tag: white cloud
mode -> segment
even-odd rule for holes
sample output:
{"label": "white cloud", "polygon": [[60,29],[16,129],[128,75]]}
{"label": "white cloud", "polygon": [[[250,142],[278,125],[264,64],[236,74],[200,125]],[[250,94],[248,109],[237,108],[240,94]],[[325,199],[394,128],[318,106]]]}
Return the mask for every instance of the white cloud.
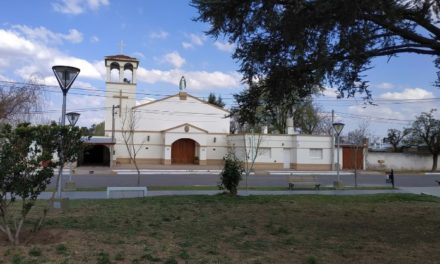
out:
{"label": "white cloud", "polygon": [[98,9],[102,6],[110,5],[109,4],[109,0],[59,0],[57,1],[52,3],[52,5],[53,9],[57,12],[74,15],[77,15],[83,13],[88,10],[92,10],[94,11]]}
{"label": "white cloud", "polygon": [[375,86],[381,89],[386,89],[384,90],[392,89],[396,87],[397,86],[393,84],[388,82],[383,82]]}
{"label": "white cloud", "polygon": [[188,40],[189,41],[186,41],[182,42],[182,46],[186,49],[193,48],[196,46],[201,46],[203,45],[205,41],[205,37],[204,36],[200,36],[192,33],[186,36]]}
{"label": "white cloud", "polygon": [[82,33],[75,29],[71,29],[70,31],[69,29],[69,34],[67,35],[62,35],[62,38],[69,41],[73,43],[78,43],[82,42],[83,38]]}
{"label": "white cloud", "polygon": [[97,43],[101,40],[96,36],[92,36],[90,39],[90,42],[93,43]]}
{"label": "white cloud", "polygon": [[188,49],[193,47],[193,45],[191,43],[187,42],[182,42],[182,44],[183,48]]}
{"label": "white cloud", "polygon": [[101,6],[108,5],[109,5],[109,0],[86,0],[87,3],[90,8],[90,9],[95,10],[101,7]]}
{"label": "white cloud", "polygon": [[324,97],[325,96],[333,98],[336,98],[338,94],[337,90],[334,88],[325,88],[323,92],[321,93]]}
{"label": "white cloud", "polygon": [[24,80],[28,80],[31,76],[43,76],[52,75],[51,66],[61,64],[70,65],[81,69],[80,77],[96,79],[101,79],[101,76],[97,69],[90,63],[86,60],[67,55],[54,48],[51,48],[44,44],[21,35],[17,32],[12,30],[6,30],[0,29],[0,58],[2,58],[1,62],[5,67],[14,72]]}
{"label": "white cloud", "polygon": [[401,92],[388,92],[381,95],[380,96],[381,99],[402,100],[415,99],[425,99],[434,98],[433,93],[428,91],[421,88],[408,88]]}
{"label": "white cloud", "polygon": [[185,76],[187,83],[187,89],[192,90],[209,90],[213,88],[237,88],[241,87],[241,77],[238,73],[234,72],[230,73],[226,73],[217,71],[213,72],[199,71],[193,71],[187,72],[177,69],[169,71],[163,71],[154,69],[150,70],[140,67],[137,73],[138,81],[144,82],[152,84],[156,83],[163,82],[175,85],[177,90],[181,76]]}
{"label": "white cloud", "polygon": [[141,52],[135,52],[131,55],[136,58],[140,58],[144,59],[145,57],[145,55]]}
{"label": "white cloud", "polygon": [[172,65],[177,68],[180,68],[186,62],[184,58],[183,59],[177,51],[172,51],[174,52],[169,53],[164,56],[163,61]]}
{"label": "white cloud", "polygon": [[140,100],[136,100],[136,105],[140,105],[145,104],[150,102],[155,101],[155,99],[150,97],[145,97]]}
{"label": "white cloud", "polygon": [[364,116],[368,116],[372,118],[370,119],[374,119],[375,117],[379,118],[379,120],[383,119],[402,120],[408,120],[409,118],[403,112],[394,110],[390,107],[384,106],[362,105],[355,105],[353,106],[349,106],[348,108],[348,112],[354,114],[358,114]]}
{"label": "white cloud", "polygon": [[8,51],[10,55],[14,55],[23,54],[30,55],[36,52],[37,48],[35,44],[28,40],[21,37],[16,33],[0,29],[0,53],[4,56],[0,56],[1,57],[5,56],[8,57]]}
{"label": "white cloud", "polygon": [[157,32],[153,32],[148,36],[152,39],[166,39],[169,35],[169,33],[165,31],[161,31]]}
{"label": "white cloud", "polygon": [[51,31],[44,27],[31,28],[25,25],[15,25],[11,27],[16,31],[17,34],[22,35],[28,39],[32,41],[39,42],[45,44],[60,44],[64,41],[68,41],[74,43],[79,43],[83,41],[83,36],[81,32],[75,29],[70,29],[68,34],[56,33]]}
{"label": "white cloud", "polygon": [[229,53],[232,53],[235,49],[235,45],[233,43],[225,42],[216,41],[215,43],[214,41],[214,46],[221,51]]}

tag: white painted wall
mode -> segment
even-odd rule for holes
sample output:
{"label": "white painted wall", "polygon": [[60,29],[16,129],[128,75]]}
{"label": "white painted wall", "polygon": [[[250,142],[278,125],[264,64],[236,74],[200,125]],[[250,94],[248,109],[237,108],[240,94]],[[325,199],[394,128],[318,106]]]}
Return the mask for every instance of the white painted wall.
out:
{"label": "white painted wall", "polygon": [[[332,141],[330,136],[322,136],[300,135],[295,135],[294,138],[295,139],[294,143],[295,153],[292,163],[303,164],[314,164],[329,165],[332,163],[331,158],[331,147]],[[320,150],[322,153],[321,157],[317,157],[312,155],[311,149],[316,151]],[[341,159],[342,161],[342,154]]]}
{"label": "white painted wall", "polygon": [[140,119],[141,121],[138,128],[140,130],[160,131],[165,130],[187,123],[211,133],[229,133],[230,123],[230,118],[225,116],[229,115],[227,111],[201,101],[188,95],[185,100],[181,100],[178,94],[177,95],[166,98],[162,100],[155,101],[135,107],[135,110],[139,112]]}
{"label": "white painted wall", "polygon": [[[260,149],[255,163],[272,163],[279,164],[282,168],[286,162],[287,164],[286,157],[290,156],[290,163],[305,164],[330,165],[332,163],[331,158],[331,136],[325,136],[293,135],[268,135],[264,134],[262,138]],[[245,158],[245,150],[244,145],[245,139],[249,150],[250,143],[249,143],[252,137],[249,133],[245,135],[242,134],[238,135],[230,135],[229,137],[230,145],[234,147],[236,151],[236,155],[243,161]],[[311,149],[321,151],[322,155],[319,157],[315,157],[311,155]],[[255,134],[254,141],[258,142],[258,134]],[[290,155],[284,154],[288,151]]]}
{"label": "white painted wall", "polygon": [[[410,153],[399,153],[377,152],[368,152],[366,161],[367,165],[367,169],[374,170],[381,169],[390,170],[388,169],[401,170],[431,170],[433,161],[432,160],[432,155],[425,155]],[[383,166],[377,161],[384,161]]]}

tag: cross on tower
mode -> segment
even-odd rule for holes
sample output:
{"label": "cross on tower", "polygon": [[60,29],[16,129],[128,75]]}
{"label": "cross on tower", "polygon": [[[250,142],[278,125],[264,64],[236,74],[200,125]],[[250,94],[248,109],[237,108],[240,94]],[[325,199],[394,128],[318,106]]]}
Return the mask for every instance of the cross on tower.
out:
{"label": "cross on tower", "polygon": [[125,46],[123,41],[122,39],[119,45],[120,50],[120,54],[123,54],[123,50],[126,45]]}
{"label": "cross on tower", "polygon": [[128,99],[128,96],[122,96],[122,91],[121,89],[119,95],[114,95],[113,98],[119,98],[119,107],[120,105],[119,112],[119,117],[121,117],[122,103],[122,99]]}

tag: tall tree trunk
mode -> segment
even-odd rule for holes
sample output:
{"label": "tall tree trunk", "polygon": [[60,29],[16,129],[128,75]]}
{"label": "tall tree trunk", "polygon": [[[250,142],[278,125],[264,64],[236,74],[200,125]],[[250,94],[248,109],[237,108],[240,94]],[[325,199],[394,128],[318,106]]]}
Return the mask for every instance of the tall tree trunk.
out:
{"label": "tall tree trunk", "polygon": [[438,153],[434,154],[433,155],[433,159],[432,172],[436,171],[437,169],[438,157]]}

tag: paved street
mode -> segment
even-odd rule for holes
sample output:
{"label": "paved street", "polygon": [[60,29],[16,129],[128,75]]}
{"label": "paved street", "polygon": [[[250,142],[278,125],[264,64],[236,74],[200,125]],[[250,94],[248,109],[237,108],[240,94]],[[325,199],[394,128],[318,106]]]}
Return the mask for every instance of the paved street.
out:
{"label": "paved street", "polygon": [[[213,174],[194,174],[190,172],[182,174],[157,174],[141,175],[141,185],[146,186],[183,186],[202,185],[215,186],[219,181],[219,175]],[[75,182],[77,187],[96,187],[119,186],[135,186],[137,182],[137,175],[129,174],[109,175],[95,174],[89,175],[73,175],[72,178]],[[420,187],[439,186],[434,180],[440,180],[440,175],[403,175],[395,174],[395,181],[397,187]],[[257,175],[248,176],[248,186],[287,186],[287,175]],[[385,174],[372,174],[360,174],[358,177],[358,185],[369,186],[369,185],[382,186],[386,186],[385,179]],[[317,175],[322,185],[331,185],[336,179],[336,175]],[[354,175],[341,175],[341,180],[347,185],[354,185]],[[63,183],[67,180],[68,176],[64,175]],[[243,177],[242,185],[245,185],[245,178]]]}

